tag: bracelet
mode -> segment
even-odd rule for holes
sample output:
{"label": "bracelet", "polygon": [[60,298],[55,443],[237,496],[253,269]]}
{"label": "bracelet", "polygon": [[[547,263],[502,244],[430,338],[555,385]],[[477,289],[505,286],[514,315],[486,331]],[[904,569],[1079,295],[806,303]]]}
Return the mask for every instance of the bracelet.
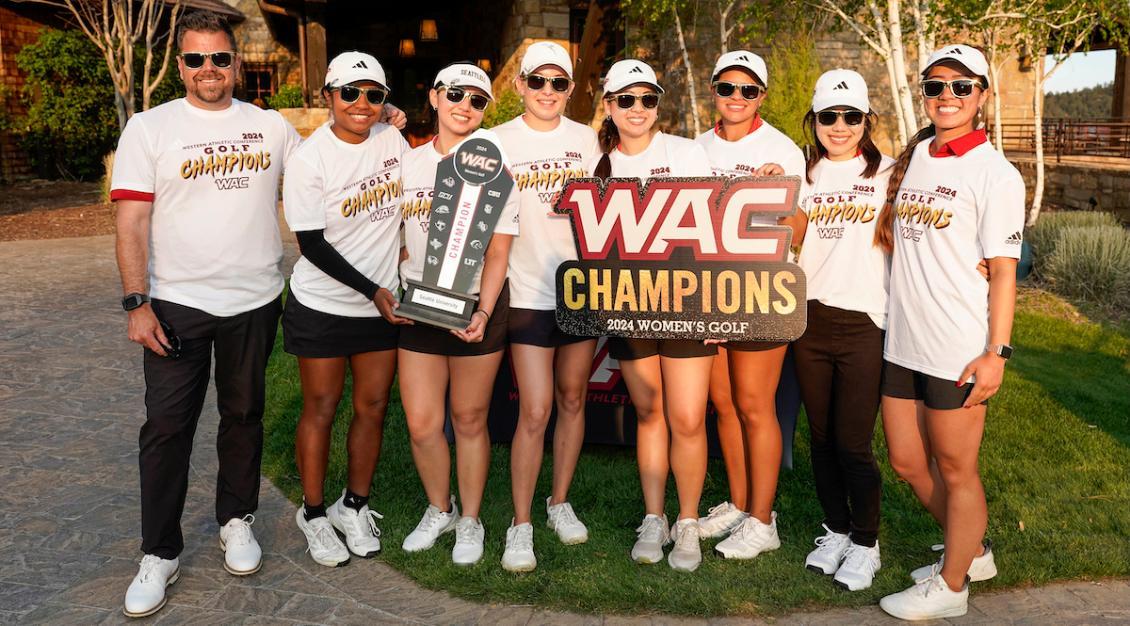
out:
{"label": "bracelet", "polygon": [[485,315],[488,322],[492,314],[483,309],[477,309],[473,312],[472,316],[473,315],[477,313],[481,313]]}

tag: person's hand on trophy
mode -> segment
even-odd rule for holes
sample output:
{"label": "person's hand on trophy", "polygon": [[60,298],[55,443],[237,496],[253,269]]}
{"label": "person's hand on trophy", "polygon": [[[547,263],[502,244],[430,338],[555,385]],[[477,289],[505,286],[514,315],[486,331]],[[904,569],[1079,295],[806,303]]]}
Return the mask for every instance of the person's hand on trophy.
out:
{"label": "person's hand on trophy", "polygon": [[489,315],[485,310],[479,309],[474,312],[469,325],[464,329],[452,329],[450,332],[462,340],[467,343],[478,343],[483,341],[487,324],[489,320]]}
{"label": "person's hand on trophy", "polygon": [[372,300],[378,309],[382,317],[392,324],[413,324],[413,320],[397,316],[394,311],[400,306],[394,295],[388,289],[380,287]]}
{"label": "person's hand on trophy", "polygon": [[759,167],[753,172],[753,176],[761,177],[764,176],[781,176],[785,174],[783,167],[781,165],[774,163],[766,163]]}

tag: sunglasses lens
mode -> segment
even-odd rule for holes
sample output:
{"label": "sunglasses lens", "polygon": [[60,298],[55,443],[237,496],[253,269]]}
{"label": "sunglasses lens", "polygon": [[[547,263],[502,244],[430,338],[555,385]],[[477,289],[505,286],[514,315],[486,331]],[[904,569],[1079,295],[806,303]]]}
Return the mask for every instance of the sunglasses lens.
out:
{"label": "sunglasses lens", "polygon": [[233,61],[233,57],[232,53],[226,52],[215,52],[217,53],[212,53],[211,58],[213,65],[219,68],[226,68],[230,67]]}
{"label": "sunglasses lens", "polygon": [[204,55],[199,53],[186,53],[182,55],[185,66],[190,69],[197,69],[203,66],[204,62]]}
{"label": "sunglasses lens", "polygon": [[732,83],[724,82],[715,83],[715,93],[720,97],[730,97],[734,93],[735,87]]}
{"label": "sunglasses lens", "polygon": [[352,103],[357,101],[360,96],[360,89],[356,87],[347,85],[340,88],[339,92],[341,100],[347,103]]}
{"label": "sunglasses lens", "polygon": [[818,122],[822,126],[831,126],[835,125],[838,116],[835,112],[829,111],[818,112],[816,117]]}
{"label": "sunglasses lens", "polygon": [[973,93],[974,82],[970,80],[960,80],[951,83],[951,89],[954,95],[959,98],[964,98],[969,96]]}
{"label": "sunglasses lens", "polygon": [[621,109],[630,109],[634,104],[636,100],[636,96],[629,94],[622,94],[616,96],[617,106]]}
{"label": "sunglasses lens", "polygon": [[843,119],[847,125],[852,126],[860,125],[864,120],[864,113],[857,111],[848,111],[843,114]]}
{"label": "sunglasses lens", "polygon": [[539,75],[535,75],[531,74],[526,77],[526,81],[527,87],[533,90],[540,90],[546,85],[546,79]]}
{"label": "sunglasses lens", "polygon": [[387,92],[379,89],[370,89],[366,91],[366,95],[368,102],[372,105],[379,105],[384,103],[387,97]]}
{"label": "sunglasses lens", "polygon": [[458,103],[462,102],[465,97],[465,93],[462,89],[451,87],[446,90],[446,99],[450,102],[454,103]]}
{"label": "sunglasses lens", "polygon": [[563,92],[567,91],[570,85],[569,79],[562,77],[553,77],[550,82],[553,90],[557,92]]}
{"label": "sunglasses lens", "polygon": [[473,109],[480,111],[485,110],[489,103],[489,99],[484,96],[476,94],[470,95],[470,103]]}
{"label": "sunglasses lens", "polygon": [[660,97],[658,94],[650,94],[650,93],[639,97],[645,109],[653,109],[657,107],[659,103]]}
{"label": "sunglasses lens", "polygon": [[757,99],[761,92],[761,88],[757,85],[750,84],[741,86],[741,93],[743,98],[749,100]]}
{"label": "sunglasses lens", "polygon": [[940,96],[945,88],[945,84],[943,81],[931,80],[922,82],[922,87],[923,95],[928,98],[936,98]]}

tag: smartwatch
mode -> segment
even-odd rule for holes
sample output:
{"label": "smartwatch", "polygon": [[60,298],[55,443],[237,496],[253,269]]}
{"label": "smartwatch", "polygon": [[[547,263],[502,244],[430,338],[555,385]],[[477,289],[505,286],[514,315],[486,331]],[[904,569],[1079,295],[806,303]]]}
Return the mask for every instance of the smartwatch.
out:
{"label": "smartwatch", "polygon": [[991,344],[986,347],[986,351],[990,353],[995,354],[1006,360],[1007,360],[1012,356],[1013,348],[1006,344]]}
{"label": "smartwatch", "polygon": [[141,306],[145,303],[150,301],[150,298],[144,294],[135,292],[127,295],[121,300],[122,308],[126,311],[131,311]]}

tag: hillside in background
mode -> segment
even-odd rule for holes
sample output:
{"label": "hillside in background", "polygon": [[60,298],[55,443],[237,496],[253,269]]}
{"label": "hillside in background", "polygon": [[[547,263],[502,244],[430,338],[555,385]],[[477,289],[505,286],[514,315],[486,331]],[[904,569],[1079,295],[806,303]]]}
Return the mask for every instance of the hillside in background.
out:
{"label": "hillside in background", "polygon": [[1092,87],[1073,91],[1045,95],[1044,114],[1046,118],[1110,118],[1113,94],[1113,81]]}

